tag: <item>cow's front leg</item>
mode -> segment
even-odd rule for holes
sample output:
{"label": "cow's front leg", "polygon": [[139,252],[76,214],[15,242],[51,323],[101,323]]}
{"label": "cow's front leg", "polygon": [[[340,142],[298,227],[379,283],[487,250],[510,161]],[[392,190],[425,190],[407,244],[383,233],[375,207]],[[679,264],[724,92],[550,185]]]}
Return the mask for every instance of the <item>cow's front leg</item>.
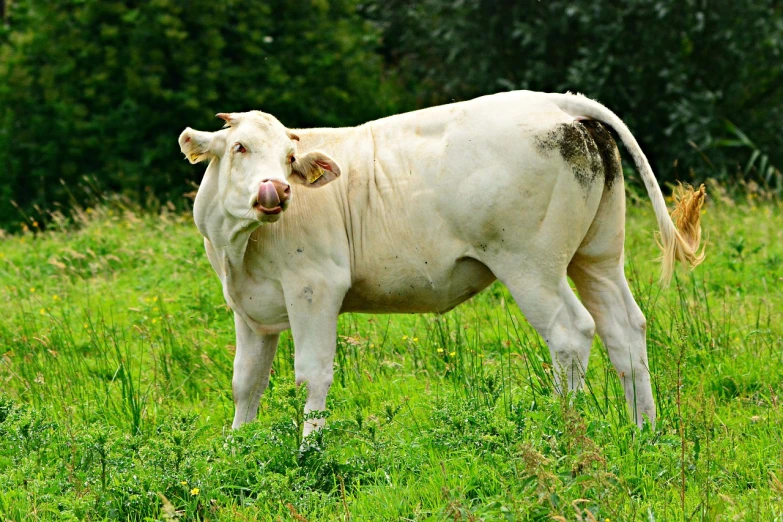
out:
{"label": "cow's front leg", "polygon": [[[333,364],[336,347],[336,336],[337,322],[342,294],[335,296],[334,291],[327,286],[318,286],[305,284],[300,286],[292,297],[287,296],[289,318],[295,346],[295,376],[297,385],[307,385],[307,399],[304,411],[306,417],[310,412],[324,411],[326,406],[326,397],[333,380]],[[326,423],[324,418],[305,420],[303,437],[320,428]]]}
{"label": "cow's front leg", "polygon": [[[336,332],[337,314],[327,316],[312,317],[301,322],[291,322],[295,346],[295,376],[297,385],[305,384],[307,388],[307,399],[304,410],[305,416],[314,411],[324,411],[326,407],[326,397],[333,380],[333,364],[336,347]],[[324,418],[305,420],[303,431],[304,438],[314,430],[319,429],[326,423]]]}
{"label": "cow's front leg", "polygon": [[277,347],[279,334],[259,334],[252,330],[240,316],[235,313],[236,344],[236,352],[234,360],[234,372],[232,386],[236,413],[231,427],[235,429],[256,418],[260,399],[268,385],[270,376],[270,371]]}

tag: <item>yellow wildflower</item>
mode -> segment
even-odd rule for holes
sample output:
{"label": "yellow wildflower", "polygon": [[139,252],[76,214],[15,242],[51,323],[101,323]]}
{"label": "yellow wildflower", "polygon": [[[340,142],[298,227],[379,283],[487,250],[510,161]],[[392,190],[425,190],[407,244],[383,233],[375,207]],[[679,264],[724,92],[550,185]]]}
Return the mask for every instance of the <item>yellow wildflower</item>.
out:
{"label": "yellow wildflower", "polygon": [[418,342],[418,338],[416,337],[414,337],[413,340],[413,342]]}
{"label": "yellow wildflower", "polygon": [[444,349],[443,351],[443,348],[437,348],[437,352],[439,353],[443,353]]}
{"label": "yellow wildflower", "polygon": [[194,488],[190,490],[191,495],[195,496],[199,494],[200,490],[199,488]]}
{"label": "yellow wildflower", "polygon": [[187,485],[187,481],[181,481],[181,485]]}
{"label": "yellow wildflower", "polygon": [[403,335],[402,338],[403,340],[407,340],[408,338],[408,336],[407,335]]}
{"label": "yellow wildflower", "polygon": [[455,356],[456,352],[454,351],[453,351],[448,354],[451,356]]}
{"label": "yellow wildflower", "polygon": [[60,300],[60,297],[57,295],[53,295],[53,297],[52,297],[54,301]]}
{"label": "yellow wildflower", "polygon": [[41,315],[45,315],[46,312],[44,308],[41,308],[39,311],[39,312]]}
{"label": "yellow wildflower", "polygon": [[32,287],[28,290],[32,293],[35,293],[36,290],[35,287]]}
{"label": "yellow wildflower", "polygon": [[154,297],[153,297],[152,301],[155,302],[159,301],[158,300],[158,297],[156,296]]}

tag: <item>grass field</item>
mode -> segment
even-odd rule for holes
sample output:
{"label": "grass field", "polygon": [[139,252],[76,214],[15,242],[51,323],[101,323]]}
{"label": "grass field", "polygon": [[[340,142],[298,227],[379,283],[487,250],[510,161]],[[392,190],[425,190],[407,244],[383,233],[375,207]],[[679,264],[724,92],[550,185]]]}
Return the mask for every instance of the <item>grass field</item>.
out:
{"label": "grass field", "polygon": [[231,367],[234,348],[233,322],[190,217],[166,210],[154,215],[131,211],[116,203],[79,213],[74,223],[0,239],[0,514],[3,520],[564,520],[604,521],[783,520],[783,208],[779,202],[713,197],[704,216],[708,258],[694,273],[680,273],[670,289],[659,288],[651,206],[645,198],[628,208],[627,274],[649,324],[648,343],[659,417],[655,431],[632,427],[617,378],[599,341],[595,341],[585,392],[570,401],[553,395],[548,350],[521,316],[505,288],[497,284],[447,315],[341,316],[335,382],[328,398],[328,428],[300,447],[303,395],[293,384],[293,347],[289,333],[283,335],[257,421],[232,432]]}

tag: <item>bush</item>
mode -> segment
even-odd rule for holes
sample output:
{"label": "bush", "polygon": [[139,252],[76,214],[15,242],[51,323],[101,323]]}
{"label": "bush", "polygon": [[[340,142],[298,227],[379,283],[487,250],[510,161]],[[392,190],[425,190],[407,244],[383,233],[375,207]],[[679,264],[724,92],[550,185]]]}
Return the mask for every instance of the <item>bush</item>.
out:
{"label": "bush", "polygon": [[187,168],[175,140],[185,126],[208,129],[220,128],[214,113],[260,109],[275,115],[288,127],[355,124],[393,111],[393,96],[384,96],[380,60],[374,52],[378,35],[355,12],[353,0],[313,0],[306,5],[281,0],[212,2],[208,0],[132,2],[112,0],[19,0],[10,4],[6,28],[0,36],[0,157],[0,225],[21,217],[10,201],[15,199],[25,213],[36,207],[51,209],[57,204],[85,201],[83,176],[97,177],[99,190],[120,191],[138,200],[148,193],[180,200],[190,181],[199,180],[200,170]]}
{"label": "bush", "polygon": [[[783,135],[777,122],[783,121],[783,75],[780,65],[783,55],[783,7],[779,2],[750,0],[706,3],[699,0],[637,0],[621,2],[586,0],[552,0],[544,2],[518,2],[511,0],[374,0],[365,6],[365,14],[383,27],[385,59],[396,66],[420,107],[506,90],[521,89],[558,92],[575,91],[599,100],[619,114],[628,124],[642,146],[661,180],[735,176],[741,164],[741,175],[782,188],[779,169],[783,163]],[[769,153],[766,162],[756,150]],[[731,121],[745,134],[736,134]]]}

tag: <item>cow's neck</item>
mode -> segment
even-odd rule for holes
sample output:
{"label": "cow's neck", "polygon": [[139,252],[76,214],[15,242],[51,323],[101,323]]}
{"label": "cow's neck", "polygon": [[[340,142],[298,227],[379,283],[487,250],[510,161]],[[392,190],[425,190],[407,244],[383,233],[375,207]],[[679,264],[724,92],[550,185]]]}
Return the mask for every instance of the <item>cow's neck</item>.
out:
{"label": "cow's neck", "polygon": [[210,213],[202,233],[208,240],[214,251],[213,267],[216,271],[221,281],[225,298],[229,306],[249,321],[245,312],[237,307],[241,301],[237,299],[237,292],[242,287],[247,271],[245,260],[251,233],[257,226],[244,226],[229,218],[225,218],[222,209]]}
{"label": "cow's neck", "polygon": [[226,212],[219,196],[217,182],[217,172],[212,171],[213,166],[211,164],[205,175],[194,203],[194,220],[198,229],[210,242],[221,260],[227,260],[235,267],[239,267],[243,262],[251,234],[260,224],[251,220],[238,220],[232,217]]}
{"label": "cow's neck", "polygon": [[251,234],[260,225],[256,222],[238,222],[235,220],[214,216],[207,227],[205,235],[220,253],[222,258],[227,258],[233,266],[239,266],[243,263]]}

